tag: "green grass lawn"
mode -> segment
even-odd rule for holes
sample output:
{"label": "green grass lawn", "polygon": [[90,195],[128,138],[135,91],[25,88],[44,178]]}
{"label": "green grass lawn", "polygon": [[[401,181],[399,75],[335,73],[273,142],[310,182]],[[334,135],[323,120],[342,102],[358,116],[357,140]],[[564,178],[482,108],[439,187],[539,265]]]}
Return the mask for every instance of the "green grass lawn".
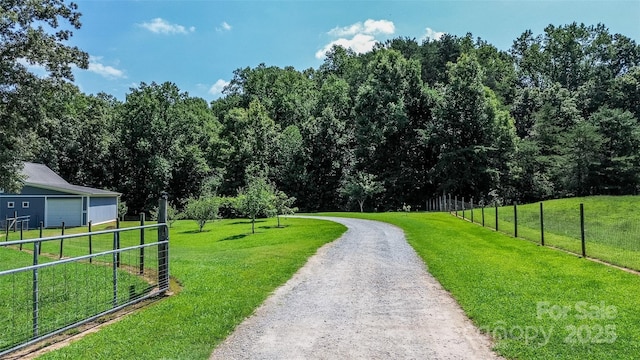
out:
{"label": "green grass lawn", "polygon": [[[38,328],[40,334],[46,334],[111,309],[114,303],[112,255],[103,255],[95,258],[93,264],[83,261],[76,261],[49,267],[43,267],[38,270],[39,287]],[[32,270],[0,276],[0,349],[4,350],[30,339],[33,333],[32,326],[33,291],[32,286],[33,274]],[[151,291],[155,285],[132,273],[125,267],[118,269],[117,305],[125,304],[133,297],[139,297]],[[20,246],[0,247],[0,270],[15,269],[33,265],[33,244],[25,244],[19,252]],[[70,238],[64,241],[64,257],[88,254],[88,237]],[[37,261],[41,264],[57,260],[59,256],[60,241],[43,242],[43,250]],[[93,253],[113,249],[113,234],[93,235]],[[145,276],[153,278],[157,267],[157,260],[152,251],[156,248],[148,248]],[[121,247],[138,244],[140,231],[122,232]],[[138,264],[139,251],[123,252],[121,256],[121,264],[128,265]],[[147,229],[145,233],[149,242],[155,241],[157,229]],[[23,239],[39,237],[39,229],[23,233]],[[48,236],[60,235],[60,229],[45,229],[43,235]],[[68,229],[67,234],[83,233],[87,228],[79,228]],[[110,225],[102,225],[95,230],[102,230]],[[124,226],[137,225],[130,222]]]}
{"label": "green grass lawn", "polygon": [[424,260],[429,270],[460,304],[466,313],[483,331],[492,335],[496,341],[495,350],[505,357],[515,359],[637,359],[640,352],[640,299],[637,295],[640,290],[640,277],[620,270],[495,232],[442,213],[383,213],[379,214],[331,214],[335,215],[361,217],[393,223],[404,230],[410,243]]}
{"label": "green grass lawn", "polygon": [[[92,265],[85,262],[73,262],[49,267],[43,267],[38,270],[39,287],[38,296],[38,330],[40,334],[46,334],[111,309],[113,305],[114,296],[112,278],[113,269],[109,266],[101,265]],[[33,333],[33,320],[32,271],[26,271],[0,277],[0,336],[0,349],[5,350],[30,339]],[[145,280],[126,271],[118,270],[117,303],[123,304],[129,301],[129,294],[142,294],[151,290],[151,287]],[[20,252],[12,249],[0,248],[0,261],[6,265],[13,263],[17,268],[32,260],[32,255],[25,252]],[[41,263],[51,260],[45,256],[40,256]]]}
{"label": "green grass lawn", "polygon": [[241,219],[220,221],[206,226],[204,232],[198,234],[196,222],[190,221],[180,221],[174,224],[170,232],[170,269],[172,277],[181,283],[182,289],[178,294],[164,299],[66,347],[44,355],[43,359],[207,359],[213,348],[260,305],[273,290],[288,280],[320,246],[339,237],[346,229],[341,225],[324,221],[297,219],[288,219],[283,222],[286,228],[276,228],[276,219],[260,220],[256,225],[256,234],[251,234],[251,223]]}
{"label": "green grass lawn", "polygon": [[[619,266],[640,270],[640,200],[640,196],[597,196],[544,201],[544,216],[545,244],[581,254],[580,203],[584,203],[586,251],[587,256],[603,260]],[[539,202],[534,204],[518,205],[518,236],[538,243],[541,241],[540,230]],[[514,235],[514,215],[512,205],[498,208],[499,214],[499,231]],[[487,227],[495,228],[495,208],[485,208],[485,223]],[[474,209],[474,222],[480,223],[482,218],[481,209]],[[469,210],[466,217],[470,218]]]}

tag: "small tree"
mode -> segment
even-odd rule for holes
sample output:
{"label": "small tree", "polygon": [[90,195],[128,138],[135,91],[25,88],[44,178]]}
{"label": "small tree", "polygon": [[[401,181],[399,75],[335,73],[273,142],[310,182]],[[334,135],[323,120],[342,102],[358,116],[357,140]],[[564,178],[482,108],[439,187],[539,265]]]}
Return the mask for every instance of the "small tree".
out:
{"label": "small tree", "polygon": [[296,198],[294,197],[288,197],[287,194],[280,190],[276,190],[275,195],[273,198],[274,204],[273,204],[275,209],[278,223],[278,227],[280,227],[280,215],[291,215],[295,213],[298,209],[297,207],[293,207],[294,202],[295,204]]}
{"label": "small tree", "polygon": [[255,178],[250,178],[245,188],[241,189],[238,194],[236,201],[236,205],[238,212],[251,219],[252,229],[252,233],[255,233],[255,220],[259,215],[274,216],[276,213],[274,205],[274,192],[273,188],[264,177],[253,177]]}
{"label": "small tree", "polygon": [[125,201],[119,201],[118,204],[118,217],[122,222],[124,219],[124,218],[128,211],[128,207]]}
{"label": "small tree", "polygon": [[[182,218],[183,218],[183,214],[177,210],[177,208],[170,204],[167,204],[167,223],[168,223],[170,228],[171,228],[173,223],[178,220]],[[157,221],[158,217],[158,207],[154,207],[149,213],[150,215],[150,219],[154,221]]]}
{"label": "small tree", "polygon": [[190,219],[196,221],[199,227],[199,232],[203,232],[202,231],[207,222],[212,221],[218,218],[219,202],[219,198],[212,196],[205,196],[207,197],[193,198],[188,198],[185,208],[185,216]]}
{"label": "small tree", "polygon": [[365,200],[375,195],[384,191],[384,187],[379,182],[375,180],[375,176],[367,173],[359,171],[354,175],[349,177],[344,181],[340,190],[342,194],[350,199],[358,202],[360,208],[360,212],[363,212],[363,207]]}

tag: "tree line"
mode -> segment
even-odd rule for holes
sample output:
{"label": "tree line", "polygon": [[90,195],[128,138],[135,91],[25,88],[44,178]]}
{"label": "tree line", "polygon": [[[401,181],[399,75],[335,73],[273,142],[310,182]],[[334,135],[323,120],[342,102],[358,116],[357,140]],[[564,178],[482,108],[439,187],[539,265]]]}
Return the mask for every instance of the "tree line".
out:
{"label": "tree line", "polygon": [[[350,209],[393,210],[408,206],[420,210],[427,199],[446,192],[490,202],[528,202],[556,197],[603,194],[636,194],[640,185],[640,46],[622,34],[611,34],[604,25],[575,24],[548,26],[541,35],[526,30],[506,52],[477,37],[446,35],[435,41],[398,38],[377,44],[373,50],[360,55],[336,45],[317,69],[301,70],[262,65],[237,69],[222,98],[209,102],[181,91],[173,82],[143,84],[131,89],[123,102],[107,94],[86,95],[68,81],[72,75],[53,66],[49,78],[33,78],[18,59],[31,54],[2,59],[2,66],[15,72],[5,71],[0,85],[2,125],[0,188],[16,188],[19,161],[26,160],[44,163],[72,183],[119,191],[132,214],[152,210],[160,191],[169,191],[173,204],[181,208],[206,193],[235,198],[257,177],[296,200],[296,206],[305,211]],[[59,64],[87,65],[82,53],[67,48],[73,56],[61,56],[59,47],[46,54]],[[1,52],[5,53],[11,38],[4,35]]]}

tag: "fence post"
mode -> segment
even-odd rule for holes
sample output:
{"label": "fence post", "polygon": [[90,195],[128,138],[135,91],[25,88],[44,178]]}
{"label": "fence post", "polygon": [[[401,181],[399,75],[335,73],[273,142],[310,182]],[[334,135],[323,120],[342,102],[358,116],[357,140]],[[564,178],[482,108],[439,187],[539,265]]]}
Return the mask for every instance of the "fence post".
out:
{"label": "fence post", "polygon": [[[24,226],[24,222],[21,222],[20,233],[20,240],[23,240]],[[23,244],[20,244],[19,248],[20,252],[21,250],[22,252]]]}
{"label": "fence post", "polygon": [[5,229],[6,227],[5,236],[5,241],[9,241],[9,231],[10,227],[9,218],[6,218],[5,223]]}
{"label": "fence post", "polygon": [[582,256],[586,258],[586,251],[585,236],[584,215],[584,207],[582,202],[580,205],[580,216],[581,234],[581,238]]}
{"label": "fence post", "polygon": [[[89,221],[88,224],[88,228],[89,236],[88,234],[89,246],[89,255],[93,254],[92,253],[92,234],[91,236],[92,228],[92,221]],[[92,263],[92,261],[93,257],[90,257],[89,260],[90,263]]]}
{"label": "fence post", "polygon": [[517,202],[514,202],[514,206],[513,204],[514,210],[514,237],[517,238],[518,236],[518,225],[517,206]]}
{"label": "fence post", "polygon": [[18,218],[18,214],[17,216],[18,212],[16,211],[14,211],[14,233],[17,232],[17,226]]}
{"label": "fence post", "polygon": [[116,250],[119,250],[120,246],[119,241],[119,233],[118,229],[120,228],[120,222],[118,217],[116,220],[116,230],[113,234],[113,250],[114,250],[112,263],[112,270],[113,292],[113,297],[112,304],[115,308],[118,304],[118,270],[117,270],[120,265],[120,253]]}
{"label": "fence post", "polygon": [[[40,221],[39,226],[39,238],[42,238],[43,236],[43,221]],[[39,256],[41,254],[42,246],[39,246],[37,252]],[[36,252],[36,250],[34,247],[34,252]]]}
{"label": "fence post", "polygon": [[455,215],[457,218],[458,214],[458,199],[457,194],[454,198],[454,207]]}
{"label": "fence post", "polygon": [[471,218],[471,222],[474,223],[474,207],[473,198],[472,196],[470,204]]}
{"label": "fence post", "polygon": [[168,193],[162,192],[159,202],[158,219],[158,224],[164,224],[158,227],[158,272],[159,279],[158,280],[160,293],[163,293],[169,289],[169,255],[168,253],[169,249],[168,244],[169,238],[168,227],[166,226],[167,218],[167,207]]}
{"label": "fence post", "polygon": [[[120,220],[118,217],[116,220],[116,232],[114,232],[114,250],[119,250],[120,248],[120,235],[119,231],[120,227]],[[119,251],[115,253],[116,255],[116,266],[120,268],[120,262],[121,258],[120,253]]]}
{"label": "fence post", "polygon": [[[59,258],[62,259],[63,255],[63,245],[64,239],[60,239],[60,245],[59,254]],[[65,232],[65,222],[62,222],[61,236],[64,236]]]}
{"label": "fence post", "polygon": [[540,223],[541,241],[541,246],[543,246],[545,245],[544,232],[544,215],[543,204],[544,203],[540,202]]}
{"label": "fence post", "polygon": [[[36,267],[33,271],[32,294],[32,324],[33,336],[34,338],[39,336],[39,287],[38,270]],[[38,255],[40,252],[41,245],[40,241],[34,241],[33,262],[33,266],[38,265]],[[41,224],[40,232],[42,233],[42,221]]]}
{"label": "fence post", "polygon": [[[140,247],[139,258],[139,274],[143,274],[144,272],[144,247]],[[145,241],[145,229],[141,229],[140,232],[140,245],[144,245]],[[145,225],[145,214],[143,211],[140,215],[140,225],[141,227]]]}
{"label": "fence post", "polygon": [[[118,262],[118,255],[115,251],[112,256],[112,278],[113,292],[112,307],[116,307],[118,303],[118,274],[117,269],[119,265]],[[113,250],[117,250],[118,246],[118,238],[117,231],[113,233]]]}
{"label": "fence post", "polygon": [[485,227],[485,208],[484,203],[481,208],[482,222],[482,226]]}
{"label": "fence post", "polygon": [[498,231],[499,229],[499,220],[498,215],[499,217],[498,206],[496,202],[495,207],[495,231]]}
{"label": "fence post", "polygon": [[464,221],[465,218],[465,203],[464,198],[463,196],[461,201],[462,213],[462,217]]}

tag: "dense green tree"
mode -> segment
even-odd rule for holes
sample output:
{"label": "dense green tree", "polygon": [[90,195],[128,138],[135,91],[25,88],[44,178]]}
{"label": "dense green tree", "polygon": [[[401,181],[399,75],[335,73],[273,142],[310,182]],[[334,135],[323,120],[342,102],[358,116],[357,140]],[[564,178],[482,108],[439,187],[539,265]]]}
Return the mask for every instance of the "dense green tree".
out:
{"label": "dense green tree", "polygon": [[557,196],[565,195],[568,189],[563,189],[562,183],[566,175],[566,170],[565,166],[569,160],[567,158],[568,149],[566,145],[571,141],[567,138],[575,126],[584,121],[576,103],[575,97],[566,89],[557,84],[541,92],[541,107],[534,113],[535,123],[532,129],[532,140],[536,142],[539,149],[537,160],[540,164],[540,171],[544,172],[546,178],[552,185],[554,189],[553,193]]}
{"label": "dense green tree", "polygon": [[158,193],[166,190],[179,201],[200,195],[200,187],[211,172],[210,162],[219,167],[221,160],[210,154],[221,146],[219,136],[220,126],[205,101],[188,97],[188,93],[181,93],[177,86],[171,83],[149,84],[142,83],[138,88],[132,90],[122,107],[118,128],[122,159],[116,170],[119,190],[124,193],[132,211],[147,211],[153,207]]}
{"label": "dense green tree", "polygon": [[421,67],[422,79],[424,83],[433,86],[438,83],[443,84],[448,81],[447,68],[447,63],[455,63],[463,52],[460,44],[460,40],[454,35],[449,34],[445,34],[438,40],[425,40],[421,47],[421,52],[422,56]]}
{"label": "dense green tree", "polygon": [[259,100],[270,118],[283,127],[300,124],[307,119],[315,107],[316,87],[314,82],[311,78],[313,71],[300,72],[291,67],[287,67],[283,69],[274,66],[268,67],[261,63],[257,68],[245,68],[236,70],[228,88],[231,95],[237,95],[242,99],[241,106],[246,108],[253,100]]}
{"label": "dense green tree", "polygon": [[290,125],[277,135],[275,142],[273,165],[270,169],[270,174],[278,188],[296,197],[305,195],[305,185],[307,184],[306,161],[306,151],[301,133],[297,125]]}
{"label": "dense green tree", "polygon": [[231,195],[239,188],[244,186],[247,169],[252,168],[259,168],[261,173],[268,173],[277,158],[277,141],[280,127],[269,117],[265,108],[260,101],[255,100],[250,103],[248,109],[240,108],[235,108],[228,112],[222,121],[223,127],[221,133],[222,140],[226,142],[226,161],[224,181],[221,188],[221,192],[226,195]]}
{"label": "dense green tree", "polygon": [[[311,117],[300,126],[306,160],[305,170],[306,176],[304,194],[291,193],[297,197],[301,207],[314,210],[323,209],[337,209],[338,190],[343,173],[352,166],[354,159],[353,153],[355,125],[353,119],[353,99],[350,94],[353,93],[352,86],[343,78],[336,74],[343,71],[325,69],[328,73],[322,81],[315,115]],[[344,48],[335,48],[336,52],[344,51]],[[326,62],[321,68],[328,66]]]}
{"label": "dense green tree", "polygon": [[438,162],[432,172],[433,176],[438,179],[440,186],[438,192],[448,192],[479,198],[482,194],[486,194],[493,188],[499,186],[497,170],[491,166],[491,158],[496,150],[493,146],[499,130],[495,109],[488,100],[487,91],[482,83],[482,69],[474,57],[463,54],[457,63],[449,65],[449,83],[444,89],[443,97],[436,114],[436,120],[435,141],[438,147],[439,156]]}
{"label": "dense green tree", "polygon": [[[21,185],[19,174],[23,161],[30,157],[30,149],[34,147],[35,136],[32,131],[43,118],[43,99],[65,80],[73,80],[72,65],[85,69],[88,67],[88,54],[75,47],[65,44],[73,34],[72,29],[79,29],[81,25],[76,5],[59,0],[43,0],[41,1],[3,1],[0,6],[0,114],[2,120],[0,142],[0,188],[7,190],[17,190]],[[35,74],[31,71],[30,66],[40,66],[45,74]]]}
{"label": "dense green tree", "polygon": [[609,99],[609,107],[613,108],[617,108],[630,111],[638,119],[640,119],[640,66],[635,66],[626,73],[616,78],[612,81],[612,86],[608,93]]}
{"label": "dense green tree", "polygon": [[45,164],[58,173],[65,179],[74,184],[102,188],[114,188],[111,168],[112,158],[111,150],[114,144],[118,140],[113,130],[118,102],[114,99],[105,94],[94,95],[89,96],[82,93],[74,86],[68,83],[61,85],[56,89],[47,94],[46,101],[43,105],[43,118],[36,130],[37,136],[37,144],[35,153],[29,160]]}
{"label": "dense green tree", "polygon": [[597,172],[601,165],[600,158],[600,154],[603,143],[603,138],[598,132],[597,127],[588,122],[583,121],[573,126],[564,139],[566,151],[565,164],[562,164],[564,180],[563,187],[568,194],[582,196],[594,194],[597,183]]}
{"label": "dense green tree", "polygon": [[533,128],[536,122],[535,114],[540,108],[542,104],[541,92],[539,88],[531,87],[527,87],[516,90],[516,95],[510,107],[511,114],[515,120],[516,132],[519,138],[524,139],[528,138],[534,134],[532,134]]}
{"label": "dense green tree", "polygon": [[[46,35],[33,27],[38,21],[65,20],[78,28],[75,6],[47,0],[40,9],[34,3],[5,5],[3,16],[10,16],[0,28],[3,73],[0,86],[2,123],[0,188],[12,189],[18,186],[19,159],[43,162],[74,183],[121,191],[132,213],[151,210],[159,191],[167,190],[181,208],[186,200],[223,194],[227,196],[222,212],[231,217],[255,187],[275,200],[275,188],[295,197],[303,210],[332,210],[342,207],[346,188],[362,175],[375,190],[374,201],[379,209],[397,209],[404,205],[417,209],[427,197],[444,192],[503,202],[536,200],[569,195],[636,193],[640,180],[640,48],[630,37],[610,33],[604,25],[550,25],[539,35],[525,30],[507,53],[470,34],[460,37],[447,34],[436,40],[391,39],[362,54],[335,45],[318,69],[300,70],[263,65],[237,69],[222,98],[211,103],[189,96],[170,83],[141,85],[131,90],[123,103],[105,94],[87,96],[63,79],[70,79],[70,65],[86,66],[86,54],[65,45],[67,32]],[[45,47],[30,52],[29,36],[42,40]],[[30,64],[45,66],[43,79],[29,72]],[[274,201],[253,216],[273,215]]]}
{"label": "dense green tree", "polygon": [[597,175],[598,179],[595,183],[593,193],[608,194],[635,194],[640,184],[640,128],[638,119],[630,112],[617,109],[610,109],[604,106],[589,118],[589,122],[596,130],[600,140],[600,146],[596,148],[595,146],[585,152],[593,154],[594,161],[598,161]]}
{"label": "dense green tree", "polygon": [[482,80],[483,84],[491,89],[495,93],[502,104],[508,104],[512,103],[516,93],[517,76],[513,64],[513,60],[507,52],[500,51],[494,46],[480,39],[477,39],[473,52],[483,70],[483,76]]}
{"label": "dense green tree", "polygon": [[382,205],[386,208],[396,208],[403,203],[425,198],[426,171],[419,171],[424,163],[424,148],[419,140],[419,130],[425,127],[430,118],[430,109],[420,76],[420,64],[415,60],[407,60],[398,51],[383,49],[376,52],[367,69],[370,77],[360,88],[354,104],[354,112],[357,126],[356,131],[356,141],[357,169],[376,174],[386,190],[386,202]]}
{"label": "dense green tree", "polygon": [[[349,94],[351,98],[356,96],[358,87],[366,80],[367,74],[364,70],[365,62],[362,55],[357,55],[353,50],[344,48],[340,46],[335,45],[327,52],[325,60],[316,73],[315,78],[322,82],[319,87],[323,86],[325,80],[330,76],[344,80],[349,86],[350,90]],[[320,105],[319,109],[322,111],[325,106]]]}
{"label": "dense green tree", "polygon": [[608,82],[616,77],[626,73],[640,62],[640,49],[634,41],[619,34],[611,35],[604,25],[587,26],[575,23],[564,26],[558,26],[550,25],[545,28],[543,35],[536,36],[529,30],[525,31],[513,44],[511,51],[517,67],[521,86],[546,87],[557,83],[570,91],[574,91],[586,85],[591,97],[595,98],[597,107],[598,98],[602,98],[607,89]]}

